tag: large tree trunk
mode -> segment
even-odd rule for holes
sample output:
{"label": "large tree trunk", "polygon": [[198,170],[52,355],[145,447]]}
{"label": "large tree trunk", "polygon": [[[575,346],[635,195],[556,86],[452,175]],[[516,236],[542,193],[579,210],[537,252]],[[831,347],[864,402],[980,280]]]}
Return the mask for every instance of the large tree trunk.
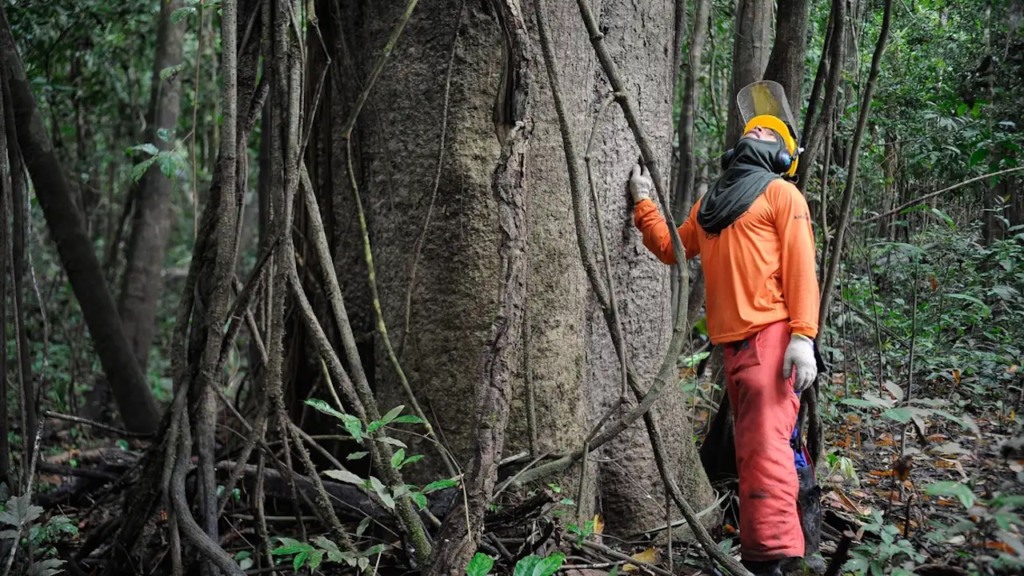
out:
{"label": "large tree trunk", "polygon": [[[489,3],[467,2],[453,0],[415,12],[372,92],[376,110],[366,109],[360,119],[356,169],[367,215],[385,320],[393,338],[401,343],[401,359],[418,399],[463,467],[471,460],[477,422],[466,416],[479,385],[482,354],[498,304],[499,275],[497,209],[489,183],[501,145],[494,129],[508,120],[502,30]],[[506,456],[531,447],[538,454],[579,448],[591,427],[620,399],[621,369],[584,274],[575,235],[566,163],[550,90],[534,48],[534,126],[525,161],[528,277],[522,368],[513,381]],[[669,339],[670,312],[668,270],[647,254],[631,224],[624,184],[638,153],[622,114],[610,108],[597,132],[591,161],[609,244],[609,258],[632,362],[643,376],[652,375]],[[670,0],[659,0],[639,8],[626,0],[604,1],[601,16],[611,54],[625,71],[662,164],[667,165],[671,136],[672,21]],[[664,521],[663,494],[645,429],[638,423],[600,450],[601,464],[589,463],[580,514],[591,513],[598,489],[610,530],[621,533],[643,530]],[[549,3],[551,29],[573,140],[582,152],[596,113],[609,90],[574,4]],[[710,502],[711,493],[697,459],[678,389],[667,391],[657,408],[665,444],[671,447],[669,466],[697,509]],[[372,62],[405,2],[376,2],[344,7],[345,34],[355,62]],[[377,386],[382,407],[408,403],[382,351],[378,348]],[[335,247],[346,245],[345,231],[353,228],[351,215],[335,209]],[[439,459],[416,464],[420,480],[443,474]],[[341,271],[349,290],[362,290],[362,266]],[[575,493],[580,476],[577,470],[556,480]],[[532,1],[521,7],[536,44]],[[594,212],[585,235],[597,250]],[[433,453],[412,437],[406,439],[417,453]],[[452,68],[448,64],[453,40],[456,44]]]}
{"label": "large tree trunk", "polygon": [[[128,243],[125,269],[119,303],[119,311],[124,329],[140,367],[145,370],[153,337],[158,301],[163,284],[162,271],[171,222],[170,206],[172,182],[155,163],[144,175],[134,201],[134,213],[131,235]],[[174,144],[173,140],[166,142],[157,135],[162,130],[173,131],[177,124],[180,108],[180,74],[174,73],[161,80],[162,70],[181,64],[185,22],[174,23],[170,15],[181,6],[181,0],[165,0],[161,3],[157,35],[157,48],[152,77],[152,88],[146,141],[155,144],[160,150],[169,150]]]}
{"label": "large tree trunk", "polygon": [[22,66],[6,16],[0,7],[0,55],[10,87],[19,144],[50,232],[57,245],[59,255],[83,314],[105,373],[111,384],[119,411],[128,430],[152,433],[158,425],[159,411],[125,335],[97,258],[64,173],[51,144]]}

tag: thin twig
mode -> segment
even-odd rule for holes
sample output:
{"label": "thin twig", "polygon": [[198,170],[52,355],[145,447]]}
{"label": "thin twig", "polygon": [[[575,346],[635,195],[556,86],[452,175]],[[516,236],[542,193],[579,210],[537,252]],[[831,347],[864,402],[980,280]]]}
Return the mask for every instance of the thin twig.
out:
{"label": "thin twig", "polygon": [[345,140],[350,140],[352,132],[356,124],[359,114],[383,69],[387,60],[397,43],[417,4],[418,0],[409,0],[405,10],[394,27],[381,53],[376,62],[365,87],[359,95],[351,113],[341,130],[341,137]]}
{"label": "thin twig", "polygon": [[[819,330],[817,340],[819,344],[827,322],[832,289],[838,274],[839,263],[842,257],[843,245],[850,214],[854,191],[856,187],[860,154],[860,146],[865,130],[882,57],[884,53],[890,29],[892,9],[892,0],[885,0],[882,22],[872,60],[868,79],[860,106],[857,124],[850,147],[846,181],[833,244],[826,279],[821,291],[821,299],[819,307]],[[836,26],[841,26],[843,22],[837,22]],[[839,62],[834,62],[834,66],[839,66]]]}
{"label": "thin twig", "polygon": [[584,547],[601,553],[621,561],[625,561],[634,566],[639,570],[660,576],[674,576],[672,572],[667,571],[653,564],[637,560],[630,556],[599,543],[584,540],[581,544]]}
{"label": "thin twig", "polygon": [[86,418],[64,414],[47,410],[42,413],[44,417],[52,418],[81,424],[109,432],[121,436],[132,438],[153,438],[154,434],[133,432],[92,420]]}
{"label": "thin twig", "polygon": [[[624,340],[625,336],[616,296],[616,292],[611,265],[599,199],[594,182],[591,161],[591,157],[594,140],[602,119],[607,108],[615,98],[616,94],[609,94],[594,119],[584,156],[588,184],[598,232],[599,246],[603,258],[606,287],[609,299],[608,303],[613,320],[613,328],[618,334],[618,340]],[[620,366],[621,383],[620,396],[620,404],[625,402],[628,392],[628,386],[626,346],[618,346],[616,350]],[[552,66],[549,70],[549,76],[555,75],[553,58],[548,57],[552,62]],[[551,47],[545,38],[544,43]]]}
{"label": "thin twig", "polygon": [[944,193],[954,190],[983,179],[993,177],[1024,170],[1024,166],[1009,168],[971,178],[942,189],[925,195],[909,201],[897,207],[883,213],[853,222],[852,225],[860,225],[876,221],[927,201]]}
{"label": "thin twig", "polygon": [[[364,211],[356,178],[353,170],[351,140],[346,139],[346,152],[350,184],[354,201],[362,239],[364,259],[368,270],[367,278],[370,291],[371,300],[376,320],[376,329],[381,338],[388,358],[399,380],[402,389],[415,415],[421,420],[427,435],[436,441],[433,428],[419,404],[406,375],[399,361],[390,339],[384,319],[381,302],[376,280],[376,274],[365,211]],[[449,460],[448,455],[443,451],[439,450],[442,460],[451,476],[457,475],[455,464]]]}
{"label": "thin twig", "polygon": [[413,289],[415,285],[418,265],[435,205],[443,168],[449,111],[450,93],[453,63],[457,47],[465,0],[461,0],[458,8],[455,26],[455,33],[453,37],[447,63],[444,93],[442,101],[442,113],[440,135],[438,147],[438,156],[430,200],[420,233],[413,250],[413,260],[411,265],[405,298],[405,311],[404,322],[398,348],[399,357],[401,357],[410,328]]}

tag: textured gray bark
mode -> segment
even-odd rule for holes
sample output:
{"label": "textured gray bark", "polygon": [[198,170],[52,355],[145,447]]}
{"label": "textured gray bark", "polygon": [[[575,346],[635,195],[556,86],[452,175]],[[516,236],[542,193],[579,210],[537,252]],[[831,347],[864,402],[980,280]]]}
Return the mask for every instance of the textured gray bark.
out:
{"label": "textured gray bark", "polygon": [[[163,286],[162,272],[171,222],[170,206],[172,182],[154,163],[144,175],[134,201],[134,212],[131,235],[127,245],[126,264],[118,308],[124,329],[140,367],[145,370],[154,333],[157,304]],[[181,64],[185,24],[172,22],[171,15],[181,4],[181,0],[168,0],[161,2],[157,36],[157,49],[154,65],[146,141],[155,144],[160,150],[167,150],[173,145],[158,138],[157,133],[162,129],[173,131],[177,124],[180,108],[180,75],[175,72],[162,81],[161,70]]]}
{"label": "textured gray bark", "polygon": [[[392,337],[404,343],[401,360],[419,399],[463,467],[470,461],[477,422],[470,416],[480,380],[481,359],[498,304],[498,219],[489,181],[501,148],[494,125],[507,119],[502,30],[489,3],[467,2],[462,13],[446,109],[447,61],[461,2],[451,0],[414,14],[371,97],[379,116],[368,109],[360,119],[358,167],[368,216],[383,310]],[[527,364],[514,379],[505,455],[528,449],[526,370],[535,392],[538,453],[577,449],[592,426],[617,402],[622,387],[618,360],[584,274],[575,237],[566,163],[549,87],[539,58],[534,58],[533,131],[526,156],[528,293]],[[624,183],[639,153],[621,112],[612,107],[598,131],[592,161],[631,360],[641,374],[652,376],[670,338],[669,270],[646,252],[633,228]],[[671,0],[661,0],[638,7],[626,0],[604,1],[601,17],[612,55],[626,76],[662,165],[668,165],[671,137],[673,20]],[[598,488],[610,529],[624,533],[664,522],[663,493],[645,430],[639,421],[590,460],[581,515],[591,514]],[[582,151],[593,124],[593,116],[609,91],[574,3],[551,3],[549,15],[572,137]],[[667,392],[656,408],[678,481],[698,508],[709,502],[710,492],[697,459],[678,389]],[[353,62],[371,61],[405,2],[391,1],[345,7],[345,31]],[[387,360],[378,352],[377,382],[382,408],[405,402]],[[424,461],[408,471],[420,480],[440,476],[441,463]],[[345,245],[346,214],[335,208],[336,248]],[[348,289],[360,287],[359,268],[340,270]],[[554,479],[575,494],[578,466],[570,475]],[[443,164],[438,171],[441,128],[447,115]],[[429,454],[429,449],[404,436],[415,452]],[[596,248],[596,227],[584,231]],[[533,2],[523,2],[523,13],[533,14]],[[536,43],[533,17],[526,20]]]}

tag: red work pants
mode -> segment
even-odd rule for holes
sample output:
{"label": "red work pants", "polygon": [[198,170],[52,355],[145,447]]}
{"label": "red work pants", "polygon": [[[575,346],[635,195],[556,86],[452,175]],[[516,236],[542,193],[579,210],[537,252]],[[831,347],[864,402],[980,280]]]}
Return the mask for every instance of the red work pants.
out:
{"label": "red work pants", "polygon": [[799,411],[799,399],[793,389],[793,377],[782,377],[783,358],[791,335],[786,321],[771,324],[746,340],[724,344],[727,389],[734,416],[735,444],[739,481],[741,554],[744,560],[761,561],[804,556],[804,541],[797,508],[798,482],[790,440]]}

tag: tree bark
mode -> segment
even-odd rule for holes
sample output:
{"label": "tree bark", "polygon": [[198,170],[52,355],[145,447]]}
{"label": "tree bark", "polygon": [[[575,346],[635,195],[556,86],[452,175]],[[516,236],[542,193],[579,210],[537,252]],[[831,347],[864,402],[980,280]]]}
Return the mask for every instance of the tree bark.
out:
{"label": "tree bark", "polygon": [[[806,43],[809,0],[779,0],[777,4],[775,39],[763,79],[777,81],[785,90],[790,110],[797,114],[801,107],[806,55]],[[793,126],[795,131],[799,126]]]}
{"label": "tree bark", "polygon": [[[438,415],[437,429],[458,460],[465,463],[475,458],[476,421],[464,417],[465,400],[479,394],[481,357],[499,301],[498,207],[490,192],[490,176],[512,121],[510,91],[519,81],[502,54],[502,35],[492,3],[467,2],[459,19],[459,1],[452,0],[433,9],[416,11],[376,85],[359,123],[355,171],[365,205],[384,316],[400,346],[402,365],[427,413]],[[528,361],[513,377],[506,453],[529,448],[526,381],[533,383],[538,453],[572,451],[580,448],[590,428],[619,403],[622,373],[602,313],[583,272],[575,236],[565,157],[546,75],[533,74],[534,128],[526,154],[525,187],[534,192],[526,202],[529,312],[521,348]],[[652,377],[670,337],[669,269],[648,256],[630,222],[624,182],[638,154],[623,116],[611,108],[596,130],[591,162],[603,222],[608,231],[609,265],[623,304],[621,310],[631,362],[642,377]],[[604,2],[602,19],[611,56],[625,69],[644,127],[650,129],[654,160],[667,167],[671,138],[673,21],[660,17],[673,9],[671,0],[638,7],[624,0]],[[587,464],[579,515],[592,515],[598,489],[613,532],[639,531],[663,520],[663,490],[645,429],[638,423],[601,450],[603,455],[628,458],[628,463]],[[573,4],[549,3],[549,14],[572,138],[582,148],[594,126],[594,117],[610,90]],[[667,466],[696,506],[708,504],[711,494],[696,457],[679,391],[670,386],[656,408],[670,456]],[[341,68],[373,60],[402,2],[363,2],[343,6],[342,32],[353,54],[336,54]],[[405,402],[392,370],[378,346],[377,393],[383,407]],[[346,299],[358,297],[365,268],[338,251],[335,262],[345,283]],[[355,226],[342,192],[332,196],[336,247],[350,244],[345,231]],[[408,471],[416,481],[432,480],[444,473],[439,461],[429,458]],[[577,494],[580,467],[548,479]],[[595,212],[583,220],[585,240],[596,246]],[[415,436],[402,437],[414,452],[430,453]],[[459,26],[453,68],[447,66],[457,21]],[[537,39],[532,17],[526,22],[535,46]],[[533,14],[533,2],[523,2],[523,13]],[[626,477],[642,489],[626,489]]]}
{"label": "tree bark", "polygon": [[694,189],[696,181],[696,149],[695,124],[697,101],[696,89],[698,80],[703,70],[703,56],[706,43],[711,0],[697,0],[688,52],[678,132],[679,136],[679,145],[680,167],[673,202],[676,220],[680,222],[686,217],[697,196]]}
{"label": "tree bark", "polygon": [[[830,126],[835,110],[844,62],[846,30],[846,0],[833,0],[829,23],[829,31],[826,36],[827,42],[823,48],[804,124],[804,141],[805,151],[801,156],[797,174],[799,187],[803,190],[807,185],[826,129]],[[815,114],[818,93],[821,89],[825,90],[820,113]]]}
{"label": "tree bark", "polygon": [[729,96],[728,108],[729,112],[725,141],[727,146],[731,146],[741,134],[744,125],[735,100],[737,94],[744,86],[763,78],[771,49],[771,19],[773,2],[769,0],[738,0],[734,25],[734,37],[732,61],[732,80]]}
{"label": "tree bark", "polygon": [[118,408],[126,427],[133,432],[154,432],[158,424],[159,410],[124,332],[97,258],[64,173],[47,134],[22,66],[6,16],[0,7],[0,53],[10,87],[19,144],[49,229],[57,245],[59,255],[90,332],[103,369],[110,381]]}

